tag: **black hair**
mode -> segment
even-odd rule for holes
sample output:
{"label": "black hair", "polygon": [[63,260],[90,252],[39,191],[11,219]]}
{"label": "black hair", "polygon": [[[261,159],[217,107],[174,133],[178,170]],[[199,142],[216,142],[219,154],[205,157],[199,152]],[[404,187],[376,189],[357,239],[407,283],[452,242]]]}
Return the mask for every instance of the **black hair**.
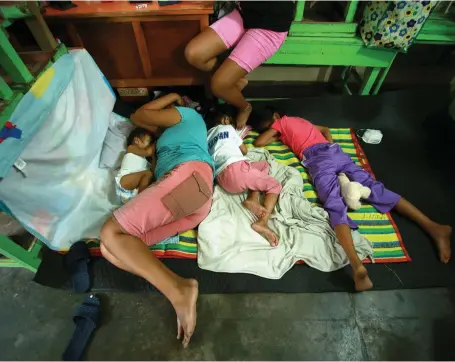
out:
{"label": "black hair", "polygon": [[281,116],[285,115],[284,112],[279,111],[275,108],[271,106],[266,106],[264,107],[254,107],[250,116],[248,120],[248,124],[252,126],[257,132],[261,133],[267,130],[272,125],[274,118],[274,114],[277,113]]}
{"label": "black hair", "polygon": [[137,127],[133,129],[127,138],[127,146],[133,145],[134,143],[135,138],[141,138],[145,136],[146,135],[150,135],[152,142],[154,141],[154,137],[152,133],[149,131],[145,129],[140,127]]}
{"label": "black hair", "polygon": [[219,124],[224,117],[231,117],[229,118],[234,119],[236,115],[236,109],[234,106],[227,104],[212,104],[209,108],[202,112],[202,115],[206,123],[207,129],[214,127]]}

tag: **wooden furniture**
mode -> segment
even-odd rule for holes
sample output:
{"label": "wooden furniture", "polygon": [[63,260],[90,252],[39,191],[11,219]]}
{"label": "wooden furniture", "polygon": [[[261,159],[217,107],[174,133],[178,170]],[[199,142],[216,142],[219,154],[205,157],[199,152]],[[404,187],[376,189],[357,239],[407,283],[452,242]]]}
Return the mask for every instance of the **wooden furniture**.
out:
{"label": "wooden furniture", "polygon": [[48,7],[44,16],[53,34],[69,47],[83,47],[87,49],[113,87],[138,87],[203,84],[204,74],[188,64],[184,56],[184,48],[192,38],[209,25],[209,15],[213,13],[213,2],[182,2],[178,4],[161,7],[156,1],[143,4],[131,4],[125,1],[119,2],[97,3],[75,2],[76,7],[62,12]]}
{"label": "wooden furniture", "polygon": [[[348,80],[351,75],[360,82],[359,94],[364,95],[377,94],[396,56],[396,52],[384,49],[372,49],[365,47],[361,38],[356,32],[357,26],[355,15],[359,1],[350,1],[346,3],[342,19],[338,22],[328,21],[317,21],[308,19],[304,17],[308,4],[304,1],[298,1],[294,20],[291,26],[288,37],[283,45],[279,50],[266,64],[294,65],[307,65],[344,66],[344,70],[342,75],[344,87],[349,94],[353,93],[348,85]],[[356,71],[356,67],[367,67],[362,79]]]}

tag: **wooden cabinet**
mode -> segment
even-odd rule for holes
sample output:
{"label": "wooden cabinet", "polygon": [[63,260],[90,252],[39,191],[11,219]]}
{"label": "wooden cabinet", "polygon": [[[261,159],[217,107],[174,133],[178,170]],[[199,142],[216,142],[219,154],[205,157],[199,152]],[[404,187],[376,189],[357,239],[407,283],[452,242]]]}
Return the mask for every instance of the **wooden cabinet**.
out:
{"label": "wooden cabinet", "polygon": [[186,62],[184,51],[186,44],[209,24],[209,16],[213,11],[212,2],[183,2],[179,4],[160,7],[156,2],[146,3],[147,8],[126,2],[94,3],[76,2],[78,7],[63,12],[49,8],[44,16],[53,34],[70,47],[83,47],[87,49],[109,81],[115,87],[143,87],[169,85],[188,85],[203,84],[204,75]]}

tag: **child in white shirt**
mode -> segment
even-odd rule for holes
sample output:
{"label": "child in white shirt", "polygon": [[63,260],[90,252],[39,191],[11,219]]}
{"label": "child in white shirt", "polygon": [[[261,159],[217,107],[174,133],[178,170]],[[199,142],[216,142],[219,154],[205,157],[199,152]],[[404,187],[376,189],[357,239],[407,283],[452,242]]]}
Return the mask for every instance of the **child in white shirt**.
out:
{"label": "child in white shirt", "polygon": [[[127,142],[127,152],[123,158],[119,172],[115,178],[116,184],[116,193],[121,199],[123,203],[128,201],[149,186],[152,180],[153,176],[155,146],[152,134],[148,131],[142,128],[135,128],[128,137]],[[147,157],[153,157],[152,165],[148,162]]]}
{"label": "child in white shirt", "polygon": [[[269,166],[267,161],[250,162],[245,156],[248,151],[242,140],[238,135],[231,123],[233,121],[229,114],[222,106],[218,106],[218,109],[212,109],[206,116],[206,122],[209,128],[208,135],[208,149],[213,158],[215,166],[215,176],[218,183],[224,190],[230,193],[239,193],[249,190],[247,199],[243,202],[243,206],[249,210],[259,218],[252,226],[253,229],[264,236],[272,246],[278,246],[278,236],[268,227],[268,220],[277,202],[279,194],[282,188],[281,184],[274,178],[268,175],[269,170]],[[258,198],[260,192],[265,192],[264,207],[259,203]]]}

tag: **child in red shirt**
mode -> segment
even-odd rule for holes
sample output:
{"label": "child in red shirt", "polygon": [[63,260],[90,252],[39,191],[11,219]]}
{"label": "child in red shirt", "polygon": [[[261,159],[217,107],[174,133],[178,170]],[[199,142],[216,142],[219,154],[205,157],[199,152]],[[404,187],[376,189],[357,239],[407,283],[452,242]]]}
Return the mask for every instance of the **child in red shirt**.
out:
{"label": "child in red shirt", "polygon": [[279,139],[291,149],[307,168],[324,208],[328,212],[330,221],[340,243],[345,251],[352,266],[356,291],[369,290],[373,285],[368,276],[367,271],[356,253],[352,239],[351,230],[357,228],[356,224],[347,216],[347,208],[341,195],[337,174],[345,173],[351,181],[356,181],[371,189],[371,196],[366,200],[382,213],[386,213],[393,209],[417,223],[431,236],[439,251],[441,261],[446,263],[450,260],[451,254],[450,242],[452,230],[450,226],[438,224],[430,219],[414,206],[399,195],[385,188],[383,184],[377,181],[367,172],[353,162],[348,155],[343,152],[338,144],[333,143],[328,127],[317,126],[302,118],[282,116],[270,109],[254,111],[250,119],[250,123],[257,131],[261,133],[253,144],[259,148]]}

